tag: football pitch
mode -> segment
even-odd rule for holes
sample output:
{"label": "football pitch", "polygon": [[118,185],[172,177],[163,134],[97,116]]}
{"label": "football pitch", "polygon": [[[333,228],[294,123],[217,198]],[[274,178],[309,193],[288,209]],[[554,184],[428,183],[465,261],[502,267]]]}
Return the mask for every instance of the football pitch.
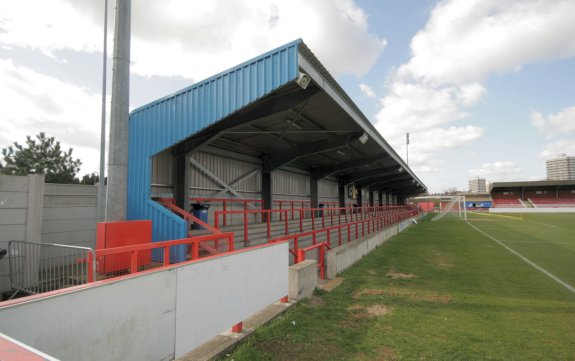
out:
{"label": "football pitch", "polygon": [[568,288],[575,286],[575,214],[516,214],[494,215],[468,213],[468,223],[450,215],[432,223],[429,216],[385,243],[341,275],[343,283],[331,292],[317,291],[312,300],[300,302],[266,326],[256,330],[252,336],[225,360],[518,360],[575,360],[575,293]]}
{"label": "football pitch", "polygon": [[575,213],[515,213],[508,214],[467,212],[468,222],[475,228],[489,238],[502,245],[506,249],[566,288],[575,293]]}

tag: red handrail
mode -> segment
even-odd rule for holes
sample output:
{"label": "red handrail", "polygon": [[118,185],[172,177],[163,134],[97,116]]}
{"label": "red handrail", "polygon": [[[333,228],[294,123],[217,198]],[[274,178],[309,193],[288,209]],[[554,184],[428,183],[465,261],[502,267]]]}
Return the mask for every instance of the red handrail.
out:
{"label": "red handrail", "polygon": [[305,253],[314,249],[318,249],[318,268],[320,271],[320,278],[325,280],[325,267],[326,265],[325,260],[325,256],[326,248],[329,249],[331,248],[327,242],[321,242],[323,243],[316,244],[312,246],[304,248],[298,250],[298,259],[301,261],[305,260]]}
{"label": "red handrail", "polygon": [[[163,267],[170,265],[170,247],[182,245],[191,245],[190,259],[185,261],[194,260],[200,258],[199,252],[200,248],[209,249],[214,249],[203,244],[203,243],[212,241],[216,243],[223,239],[227,240],[228,248],[226,252],[230,252],[234,250],[234,236],[232,232],[222,233],[206,235],[174,240],[141,244],[126,246],[112,248],[98,249],[95,250],[96,258],[96,262],[101,261],[106,256],[125,254],[130,253],[130,273],[138,273],[138,253],[141,252],[159,248],[163,249]],[[88,256],[88,265],[91,269],[94,260]]]}

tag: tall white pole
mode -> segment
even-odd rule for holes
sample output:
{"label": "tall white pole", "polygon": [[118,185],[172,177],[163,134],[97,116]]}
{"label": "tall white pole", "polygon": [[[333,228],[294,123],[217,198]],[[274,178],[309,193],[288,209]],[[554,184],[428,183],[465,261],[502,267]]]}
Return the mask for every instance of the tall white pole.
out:
{"label": "tall white pole", "polygon": [[107,24],[108,0],[105,0],[104,13],[104,30],[103,53],[103,65],[102,94],[101,126],[100,160],[98,194],[97,209],[97,221],[101,221],[105,220],[105,213],[102,208],[105,201],[104,193],[105,177],[105,148],[106,126],[106,90],[107,68]]}
{"label": "tall white pole", "polygon": [[407,132],[406,135],[406,163],[408,167],[409,165],[409,154],[408,150],[410,142],[409,136],[409,132]]}
{"label": "tall white pole", "polygon": [[127,210],[127,172],[128,148],[129,89],[130,37],[131,0],[116,0],[116,10],[113,67],[111,112],[110,125],[110,135],[108,169],[108,177],[106,211],[106,220],[111,221],[117,221],[126,220]]}

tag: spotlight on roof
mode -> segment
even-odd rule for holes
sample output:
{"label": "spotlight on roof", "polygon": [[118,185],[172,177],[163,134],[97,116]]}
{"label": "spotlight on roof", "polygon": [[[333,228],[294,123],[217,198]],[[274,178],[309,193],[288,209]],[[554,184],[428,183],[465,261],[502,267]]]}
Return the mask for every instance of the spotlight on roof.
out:
{"label": "spotlight on roof", "polygon": [[311,78],[306,74],[300,72],[296,81],[296,82],[302,89],[306,89],[309,84],[311,80]]}
{"label": "spotlight on roof", "polygon": [[365,144],[368,140],[369,138],[367,134],[365,133],[364,133],[357,139],[363,144]]}
{"label": "spotlight on roof", "polygon": [[399,173],[403,172],[404,170],[404,168],[403,167],[399,167],[397,171]]}

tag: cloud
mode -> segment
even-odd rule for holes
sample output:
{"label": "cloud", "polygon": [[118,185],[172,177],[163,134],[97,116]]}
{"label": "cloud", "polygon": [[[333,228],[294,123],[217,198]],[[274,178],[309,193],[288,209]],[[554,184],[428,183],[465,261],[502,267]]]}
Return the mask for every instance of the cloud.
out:
{"label": "cloud", "polygon": [[96,152],[99,148],[100,134],[101,94],[91,94],[85,89],[36,72],[28,68],[16,65],[10,60],[0,59],[0,110],[0,135],[0,147],[5,147],[16,141],[21,144],[25,141],[27,135],[34,136],[40,132],[45,132],[49,136],[53,136],[65,146],[74,148],[74,156],[80,158],[84,164],[81,171],[86,173],[98,170],[99,158]]}
{"label": "cloud", "polygon": [[546,116],[541,113],[536,111],[532,111],[531,116],[532,124],[537,130],[548,138],[567,135],[571,134],[575,134],[575,106],[565,108],[556,114],[551,114]]}
{"label": "cloud", "polygon": [[[380,109],[376,117],[376,128],[394,145],[399,148],[398,153],[405,155],[404,134],[409,131],[412,139],[419,138],[419,142],[410,145],[410,165],[413,158],[414,166],[429,171],[442,165],[427,166],[427,163],[441,156],[439,152],[447,148],[454,149],[471,143],[480,138],[483,133],[481,127],[473,124],[461,125],[488,91],[482,83],[491,75],[509,72],[520,72],[524,65],[575,56],[575,44],[571,36],[575,31],[575,25],[571,14],[575,13],[575,2],[568,0],[549,1],[533,0],[443,0],[434,7],[424,28],[413,37],[410,44],[411,58],[391,73],[385,82],[387,93],[380,101]],[[566,115],[558,116],[561,120],[536,114],[534,123],[548,125],[560,123],[563,130],[575,123],[565,123]]]}
{"label": "cloud", "polygon": [[[367,14],[351,0],[324,1],[320,0],[261,0],[256,2],[247,0],[228,1],[170,0],[160,2],[151,0],[141,0],[132,4],[132,72],[145,76],[179,76],[196,80],[202,79],[285,43],[301,37],[335,76],[342,74],[360,76],[368,72],[385,48],[387,41],[369,31]],[[102,40],[103,6],[98,2],[87,0],[58,0],[37,2],[23,0],[3,3],[3,13],[11,15],[0,18],[0,44],[34,49],[57,59],[59,50],[70,50],[86,52],[100,51]],[[113,31],[113,14],[110,8],[110,31]]]}
{"label": "cloud", "polygon": [[575,55],[575,43],[572,38],[575,28],[572,16],[575,12],[575,2],[568,0],[545,1],[537,0],[451,0],[440,2],[433,10],[425,28],[416,34],[411,42],[412,57],[408,63],[401,66],[398,71],[399,75],[433,83],[444,83],[463,84],[480,81],[494,73],[514,71],[524,65],[535,62],[565,58]]}
{"label": "cloud", "polygon": [[375,98],[377,97],[376,94],[373,89],[369,86],[363,83],[361,83],[359,84],[360,90],[365,96],[366,96],[370,98]]}
{"label": "cloud", "polygon": [[522,168],[516,165],[511,161],[498,161],[491,163],[483,163],[480,169],[472,169],[468,171],[468,176],[479,177],[489,177],[493,179],[504,177],[508,175],[520,172]]}
{"label": "cloud", "polygon": [[544,150],[539,154],[539,158],[546,160],[556,158],[562,154],[571,155],[575,155],[575,141],[572,137],[568,139],[563,139],[552,142],[547,144]]}

